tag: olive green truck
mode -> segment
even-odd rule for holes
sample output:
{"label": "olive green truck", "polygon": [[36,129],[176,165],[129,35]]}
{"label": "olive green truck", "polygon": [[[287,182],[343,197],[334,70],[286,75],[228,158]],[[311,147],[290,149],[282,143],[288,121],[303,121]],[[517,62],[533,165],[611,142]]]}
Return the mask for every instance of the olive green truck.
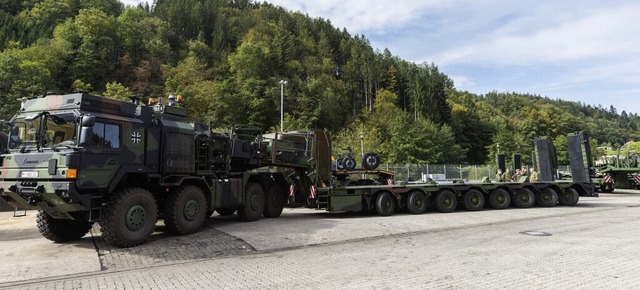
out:
{"label": "olive green truck", "polygon": [[[430,182],[414,184],[394,181],[392,173],[374,170],[379,163],[376,155],[369,154],[364,161],[366,169],[350,171],[338,168],[332,159],[331,137],[324,131],[314,131],[262,134],[256,129],[240,128],[225,134],[212,132],[209,126],[190,121],[175,99],[170,97],[168,104],[141,105],[137,99],[128,102],[109,99],[85,93],[78,93],[25,99],[18,114],[7,123],[8,134],[2,136],[0,160],[0,197],[11,204],[26,209],[38,209],[37,226],[43,236],[58,243],[81,239],[97,221],[105,241],[119,247],[130,247],[144,243],[153,232],[158,219],[163,219],[167,230],[176,234],[185,235],[198,231],[207,217],[216,212],[222,215],[237,214],[241,220],[249,221],[280,216],[288,199],[299,203],[309,201],[319,209],[334,211],[374,211],[381,215],[390,215],[403,208],[414,214],[424,213],[429,207],[448,213],[459,208],[478,210],[488,207],[494,208],[568,205],[576,205],[580,196],[595,196],[589,174],[588,137],[583,134],[571,134],[569,138],[573,181],[555,180],[554,176],[541,174],[539,182],[492,182],[487,179],[477,182],[456,181],[447,183]],[[539,152],[543,164],[549,157],[549,150]],[[364,173],[376,176],[369,179],[351,179]]]}

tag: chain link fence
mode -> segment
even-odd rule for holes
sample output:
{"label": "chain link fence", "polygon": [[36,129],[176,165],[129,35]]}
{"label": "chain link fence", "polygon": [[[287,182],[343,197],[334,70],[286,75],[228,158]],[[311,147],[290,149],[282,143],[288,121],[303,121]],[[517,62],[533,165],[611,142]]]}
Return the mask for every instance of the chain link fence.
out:
{"label": "chain link fence", "polygon": [[[427,177],[433,180],[480,180],[484,177],[488,177],[493,180],[497,173],[497,166],[493,165],[477,165],[433,164],[426,164],[422,165],[414,164],[381,164],[378,169],[394,172],[396,173],[395,179],[399,181],[426,181]],[[562,172],[570,172],[570,166],[566,165],[562,165],[557,169]],[[531,166],[525,164],[524,168],[528,171]]]}

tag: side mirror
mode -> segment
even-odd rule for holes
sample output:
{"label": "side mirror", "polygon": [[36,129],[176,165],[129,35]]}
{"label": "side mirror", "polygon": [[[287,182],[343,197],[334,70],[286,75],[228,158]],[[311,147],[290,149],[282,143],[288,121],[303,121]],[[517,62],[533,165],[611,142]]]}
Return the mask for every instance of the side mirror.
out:
{"label": "side mirror", "polygon": [[95,124],[95,116],[82,116],[81,123],[82,127],[93,127]]}
{"label": "side mirror", "polygon": [[81,146],[85,146],[89,144],[93,135],[94,128],[93,128],[95,124],[95,116],[82,116],[81,119],[81,127],[79,140],[78,145]]}

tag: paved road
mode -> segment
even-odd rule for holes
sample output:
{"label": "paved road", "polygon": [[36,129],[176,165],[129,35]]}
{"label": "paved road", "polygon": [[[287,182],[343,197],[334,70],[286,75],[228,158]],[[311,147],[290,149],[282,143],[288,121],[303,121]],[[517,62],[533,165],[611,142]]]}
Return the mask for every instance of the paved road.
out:
{"label": "paved road", "polygon": [[499,288],[609,288],[632,289],[640,285],[640,276],[636,274],[640,264],[640,207],[640,191],[617,191],[613,194],[604,194],[599,198],[583,198],[577,207],[489,210],[478,212],[433,213],[417,216],[405,214],[383,217],[317,212],[304,209],[288,209],[280,219],[266,219],[252,223],[240,223],[234,218],[212,218],[202,232],[186,237],[172,237],[158,232],[147,244],[131,249],[109,248],[100,238],[97,229],[92,230],[92,236],[71,244],[54,244],[38,237],[37,230],[25,227],[29,216],[23,218],[24,225],[8,225],[3,215],[0,221],[0,288],[23,289],[100,289],[241,288],[474,288],[492,289]]}

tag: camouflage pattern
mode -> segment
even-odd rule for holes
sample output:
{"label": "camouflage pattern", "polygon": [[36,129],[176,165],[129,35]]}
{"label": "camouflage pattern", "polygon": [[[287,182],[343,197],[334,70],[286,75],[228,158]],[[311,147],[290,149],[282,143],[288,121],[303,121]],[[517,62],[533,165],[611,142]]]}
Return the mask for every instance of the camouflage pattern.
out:
{"label": "camouflage pattern", "polygon": [[[159,105],[143,107],[133,103],[109,99],[84,93],[65,95],[55,95],[25,100],[18,115],[11,120],[12,132],[6,140],[12,140],[6,153],[0,156],[0,197],[23,208],[43,210],[54,218],[96,221],[100,219],[100,210],[107,196],[119,188],[133,186],[147,189],[162,200],[162,194],[185,182],[196,184],[202,188],[207,198],[209,211],[222,207],[237,206],[243,203],[244,186],[251,180],[261,183],[265,187],[275,179],[285,183],[283,176],[274,177],[271,173],[245,173],[261,166],[259,149],[259,135],[250,141],[212,133],[206,126],[189,121],[184,108]],[[82,126],[83,116],[91,116],[95,121],[90,130]],[[83,140],[88,140],[88,144],[79,144]],[[75,170],[75,176],[67,176]]]}

